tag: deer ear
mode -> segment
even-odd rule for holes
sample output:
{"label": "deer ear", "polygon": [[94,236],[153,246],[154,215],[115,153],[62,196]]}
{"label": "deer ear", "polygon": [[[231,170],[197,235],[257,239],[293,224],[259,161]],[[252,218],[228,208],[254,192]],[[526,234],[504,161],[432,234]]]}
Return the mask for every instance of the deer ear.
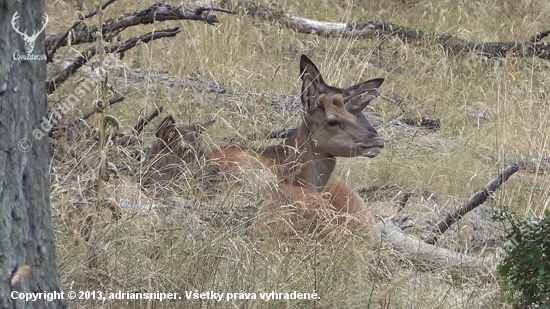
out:
{"label": "deer ear", "polygon": [[307,72],[303,77],[301,97],[301,101],[305,112],[310,114],[314,112],[317,107],[316,103],[318,95],[317,81],[312,78]]}
{"label": "deer ear", "polygon": [[170,115],[164,119],[158,127],[155,136],[160,139],[166,140],[169,136],[169,135],[175,127],[175,122],[172,116]]}
{"label": "deer ear", "polygon": [[305,75],[305,74],[309,74],[313,79],[317,79],[319,83],[323,86],[326,86],[326,83],[325,83],[323,78],[315,64],[304,54],[302,54],[300,61],[300,74],[302,81]]}
{"label": "deer ear", "polygon": [[345,101],[346,110],[351,113],[358,112],[362,111],[372,100],[374,95],[378,94],[378,87],[384,82],[384,78],[379,78],[375,79],[372,79],[347,88],[346,90],[349,94]]}
{"label": "deer ear", "polygon": [[379,88],[381,85],[385,80],[384,78],[375,78],[377,79],[373,79],[365,81],[366,82],[359,83],[346,89],[352,96],[356,93],[362,93],[366,91]]}

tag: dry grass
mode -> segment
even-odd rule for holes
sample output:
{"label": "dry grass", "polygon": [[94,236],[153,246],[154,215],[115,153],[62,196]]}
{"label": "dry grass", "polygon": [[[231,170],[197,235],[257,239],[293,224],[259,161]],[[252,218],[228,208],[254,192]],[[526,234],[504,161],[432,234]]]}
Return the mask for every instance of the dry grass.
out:
{"label": "dry grass", "polygon": [[[447,55],[440,46],[425,44],[407,44],[392,38],[381,40],[330,39],[296,33],[276,23],[267,23],[250,17],[217,14],[221,22],[214,27],[197,22],[171,22],[127,29],[123,38],[178,25],[182,31],[176,38],[160,40],[128,51],[123,61],[109,58],[120,65],[163,73],[168,76],[185,76],[197,72],[231,89],[254,94],[247,97],[205,93],[182,87],[164,87],[144,80],[113,83],[127,99],[107,110],[117,117],[126,132],[134,125],[140,110],[149,111],[162,104],[166,112],[142,133],[145,145],[151,141],[156,124],[167,114],[182,122],[196,122],[215,117],[219,120],[204,136],[214,146],[223,137],[266,129],[267,122],[274,128],[292,127],[298,123],[297,110],[290,108],[274,108],[266,98],[267,94],[297,95],[299,91],[298,60],[303,51],[314,61],[330,84],[345,86],[374,77],[387,78],[381,89],[386,94],[424,103],[409,106],[414,113],[441,119],[442,128],[421,144],[418,139],[395,136],[388,125],[377,128],[387,141],[386,149],[375,159],[339,159],[335,178],[344,179],[356,187],[397,185],[417,193],[427,190],[438,192],[439,200],[428,200],[418,193],[407,207],[412,216],[425,216],[464,200],[496,174],[505,163],[503,153],[518,153],[532,157],[549,157],[548,144],[550,111],[547,95],[550,91],[549,63],[536,59],[486,59],[473,55]],[[394,279],[413,269],[406,259],[388,248],[379,251],[353,235],[326,243],[303,239],[255,240],[247,236],[247,220],[229,223],[223,213],[245,203],[242,192],[230,193],[207,205],[194,200],[190,193],[194,183],[183,180],[181,199],[161,208],[139,192],[138,185],[126,177],[107,183],[104,194],[120,202],[125,212],[121,220],[113,220],[108,212],[95,223],[91,242],[82,241],[75,230],[73,210],[86,196],[86,180],[93,179],[97,171],[77,172],[81,162],[62,164],[53,162],[52,207],[59,216],[56,227],[58,258],[65,290],[177,292],[184,299],[185,291],[246,292],[317,292],[321,300],[262,301],[258,300],[200,300],[114,302],[85,300],[70,300],[71,307],[86,308],[310,308],[379,308],[376,296],[387,288]],[[475,41],[524,41],[539,31],[545,30],[550,19],[550,4],[546,1],[436,1],[420,0],[405,4],[401,1],[325,1],[280,1],[278,5],[287,12],[314,19],[342,22],[377,18],[425,30],[451,34]],[[481,282],[472,278],[451,276],[443,269],[436,273],[419,271],[396,287],[387,304],[389,308],[506,308],[498,293],[499,285],[495,280]],[[523,172],[513,176],[496,194],[490,206],[508,205],[519,213],[538,214],[547,209],[550,195],[547,175]],[[61,31],[74,23],[73,3],[47,1],[46,11],[50,17],[48,33]],[[154,2],[120,0],[105,12],[107,18],[146,7]],[[398,108],[376,99],[371,109],[388,118],[400,117]],[[468,251],[469,232],[456,232],[448,244],[453,250]],[[52,105],[63,99],[77,85],[74,77],[48,99]],[[90,109],[98,93],[90,93],[69,116],[79,116]],[[133,161],[121,147],[111,146],[106,150],[111,160]],[[395,260],[400,257],[405,263],[381,263],[380,254]],[[388,202],[374,205],[382,213]],[[98,126],[98,120],[92,116],[89,125]],[[49,77],[57,70],[51,66]],[[83,1],[91,8],[93,1]],[[471,115],[484,115],[476,120]]]}

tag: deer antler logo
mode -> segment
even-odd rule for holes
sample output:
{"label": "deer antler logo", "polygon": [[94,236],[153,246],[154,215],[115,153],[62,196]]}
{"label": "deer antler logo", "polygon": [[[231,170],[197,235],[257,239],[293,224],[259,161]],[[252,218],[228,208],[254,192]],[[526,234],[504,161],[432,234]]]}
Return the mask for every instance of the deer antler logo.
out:
{"label": "deer antler logo", "polygon": [[23,32],[19,31],[19,27],[17,25],[16,27],[16,22],[19,17],[18,11],[16,11],[12,19],[11,23],[13,28],[17,33],[21,35],[25,43],[25,49],[27,54],[31,54],[33,51],[35,42],[39,34],[43,32],[48,22],[49,18],[45,13],[44,20],[42,27],[39,31],[33,31],[33,33],[30,37],[26,34],[27,30]]}

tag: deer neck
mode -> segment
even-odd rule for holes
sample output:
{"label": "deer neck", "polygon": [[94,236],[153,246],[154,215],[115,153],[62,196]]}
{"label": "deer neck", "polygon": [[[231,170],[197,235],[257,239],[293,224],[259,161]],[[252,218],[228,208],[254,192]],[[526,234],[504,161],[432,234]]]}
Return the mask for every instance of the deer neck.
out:
{"label": "deer neck", "polygon": [[336,162],[335,158],[325,154],[323,150],[316,147],[315,143],[311,138],[311,134],[304,122],[295,132],[286,138],[283,143],[262,148],[258,150],[262,155],[273,160],[275,165],[279,167],[278,173],[283,182],[289,182],[294,185],[306,187],[321,192],[328,182],[335,168]]}

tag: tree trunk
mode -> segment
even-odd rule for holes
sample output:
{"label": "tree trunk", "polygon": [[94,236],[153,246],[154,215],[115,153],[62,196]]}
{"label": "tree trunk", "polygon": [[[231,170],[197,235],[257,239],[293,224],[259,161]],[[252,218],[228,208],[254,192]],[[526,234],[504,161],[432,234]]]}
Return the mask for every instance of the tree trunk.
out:
{"label": "tree trunk", "polygon": [[[65,308],[65,304],[58,295],[55,300],[48,301],[47,297],[53,297],[53,292],[61,293],[61,288],[56,259],[54,234],[50,208],[49,177],[49,159],[47,132],[40,130],[41,119],[46,116],[46,94],[45,90],[46,68],[46,61],[41,59],[44,54],[44,30],[34,39],[35,46],[24,41],[23,36],[27,35],[27,42],[32,40],[33,33],[37,33],[44,26],[44,1],[24,1],[0,1],[0,27],[2,34],[0,38],[0,284],[0,308]],[[40,298],[34,301],[12,298],[18,297],[20,293],[31,293]],[[19,17],[13,17],[17,11]]]}

